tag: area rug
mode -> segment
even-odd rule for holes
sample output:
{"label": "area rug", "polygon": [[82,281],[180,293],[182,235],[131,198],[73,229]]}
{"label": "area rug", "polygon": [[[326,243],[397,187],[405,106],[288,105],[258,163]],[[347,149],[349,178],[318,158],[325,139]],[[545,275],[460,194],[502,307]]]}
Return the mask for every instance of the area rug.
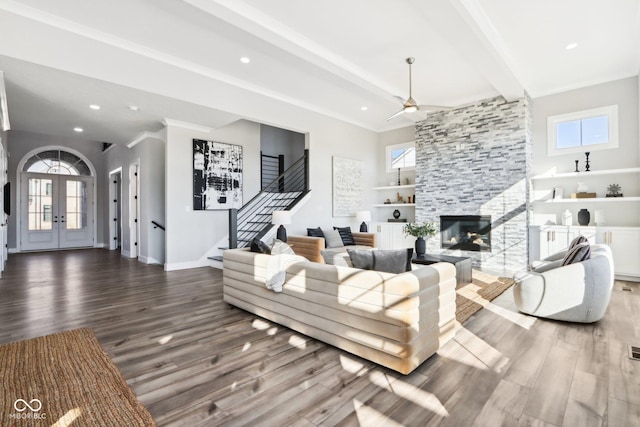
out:
{"label": "area rug", "polygon": [[457,289],[456,302],[456,320],[462,324],[491,301],[500,295],[514,284],[513,278],[495,276],[476,270],[472,270],[472,283]]}
{"label": "area rug", "polygon": [[102,348],[91,329],[77,329],[0,346],[0,425],[49,426],[155,426],[153,418],[137,399],[117,368]]}

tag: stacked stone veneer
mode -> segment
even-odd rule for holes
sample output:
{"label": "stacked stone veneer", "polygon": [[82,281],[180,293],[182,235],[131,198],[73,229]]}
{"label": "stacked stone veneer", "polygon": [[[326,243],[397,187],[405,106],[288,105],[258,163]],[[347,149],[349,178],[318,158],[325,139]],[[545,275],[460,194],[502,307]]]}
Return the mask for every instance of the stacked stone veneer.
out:
{"label": "stacked stone veneer", "polygon": [[528,259],[529,186],[528,179],[531,169],[531,122],[530,99],[526,96],[520,100],[508,102],[501,97],[487,100],[461,108],[432,114],[416,126],[416,221],[432,221],[439,225],[440,215],[492,215],[491,252],[479,252],[441,249],[440,234],[427,242],[427,252],[471,257],[474,266],[501,270],[514,271],[526,268]]}

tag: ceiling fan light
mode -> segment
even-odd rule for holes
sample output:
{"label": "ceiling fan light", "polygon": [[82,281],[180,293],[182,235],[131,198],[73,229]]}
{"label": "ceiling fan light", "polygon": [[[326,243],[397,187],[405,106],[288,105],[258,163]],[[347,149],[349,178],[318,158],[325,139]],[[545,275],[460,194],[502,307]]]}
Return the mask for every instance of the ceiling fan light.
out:
{"label": "ceiling fan light", "polygon": [[404,112],[411,113],[415,112],[419,109],[415,106],[408,106],[404,108]]}

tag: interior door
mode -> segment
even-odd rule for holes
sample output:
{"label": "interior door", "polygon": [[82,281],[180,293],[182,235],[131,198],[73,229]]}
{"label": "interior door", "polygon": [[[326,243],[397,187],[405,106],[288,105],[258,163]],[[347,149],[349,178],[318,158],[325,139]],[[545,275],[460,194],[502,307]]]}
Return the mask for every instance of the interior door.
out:
{"label": "interior door", "polygon": [[21,182],[21,250],[46,250],[64,248],[93,246],[93,222],[91,213],[92,205],[93,177],[85,177],[32,173],[23,173]]}

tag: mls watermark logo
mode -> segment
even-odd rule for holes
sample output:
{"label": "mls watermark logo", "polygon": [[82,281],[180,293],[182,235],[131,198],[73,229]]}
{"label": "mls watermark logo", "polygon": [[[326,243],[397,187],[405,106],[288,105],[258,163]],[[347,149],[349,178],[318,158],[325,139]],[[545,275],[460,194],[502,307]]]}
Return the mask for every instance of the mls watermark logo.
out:
{"label": "mls watermark logo", "polygon": [[42,420],[46,419],[46,413],[39,413],[42,408],[42,402],[38,399],[31,399],[28,403],[25,399],[19,398],[14,402],[13,407],[17,413],[13,413],[9,414],[9,418],[16,419],[25,419]]}

